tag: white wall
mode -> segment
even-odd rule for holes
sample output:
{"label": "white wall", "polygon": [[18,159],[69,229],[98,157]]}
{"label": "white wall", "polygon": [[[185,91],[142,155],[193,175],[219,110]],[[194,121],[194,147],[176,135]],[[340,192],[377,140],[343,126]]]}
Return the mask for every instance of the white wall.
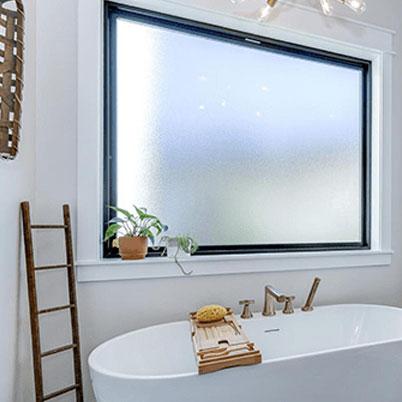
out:
{"label": "white wall", "polygon": [[[62,220],[61,204],[70,203],[74,212],[76,201],[76,136],[77,61],[77,26],[77,0],[26,0],[31,9],[31,15],[35,10],[37,26],[35,40],[42,45],[36,47],[36,98],[31,100],[34,110],[25,113],[35,117],[36,130],[35,143],[31,145],[36,161],[29,178],[32,189],[32,198],[36,201],[32,219],[38,223],[54,223]],[[16,395],[11,401],[27,402],[34,401],[30,340],[27,305],[26,283],[22,279],[20,300],[21,304],[20,340],[16,378]],[[43,360],[44,379],[44,392],[48,393],[72,384],[71,360],[67,353],[52,359]],[[39,294],[39,308],[63,304],[67,297],[64,272],[37,274]],[[38,251],[35,256],[37,265],[64,262],[63,233],[45,232],[35,234],[34,240]],[[70,343],[68,338],[67,313],[63,313],[41,318],[42,342],[42,349],[46,350]],[[71,402],[71,394],[56,399],[61,402]]]}
{"label": "white wall", "polygon": [[[391,267],[330,270],[319,272],[292,272],[211,277],[93,283],[79,284],[80,314],[87,401],[91,401],[92,396],[87,376],[86,358],[88,354],[96,345],[113,336],[143,326],[185,318],[188,312],[205,303],[215,302],[236,307],[239,299],[252,297],[257,299],[256,309],[261,309],[263,288],[266,283],[271,283],[296,295],[299,305],[304,300],[313,276],[318,273],[323,279],[318,298],[319,304],[355,302],[402,305],[402,199],[402,160],[399,155],[402,148],[402,139],[399,133],[402,128],[402,117],[400,111],[402,107],[402,59],[399,53],[394,60],[393,135],[393,226],[392,230],[394,257]],[[59,205],[64,202],[70,202],[76,212],[76,178],[81,173],[76,170],[77,118],[77,0],[42,0],[37,3],[37,79],[37,106],[36,173],[35,186],[36,214],[38,219],[56,219],[59,214]],[[368,0],[368,11],[361,19],[368,22],[397,30],[395,49],[402,54],[402,5],[400,0],[388,0],[380,2]],[[1,286],[13,276],[12,283],[6,289],[5,302],[13,298],[16,283],[15,266],[4,272],[5,277]],[[16,203],[21,196],[21,188],[10,203],[8,214],[1,213],[0,223],[7,222],[10,212],[17,213]],[[18,177],[12,182],[24,187],[21,183],[29,180],[24,174],[29,167],[26,159]],[[15,316],[7,309],[10,319],[10,331],[15,331]],[[50,282],[46,287],[51,298],[57,297]],[[15,246],[15,238],[10,240],[9,233],[4,240]],[[305,0],[305,4],[316,4],[315,0]],[[49,251],[54,247],[43,241]],[[0,170],[0,180],[7,174]],[[55,380],[59,371],[52,373]],[[14,248],[13,262],[17,256]],[[30,147],[27,140],[24,145]],[[9,257],[4,261],[9,263]]]}
{"label": "white wall", "polygon": [[17,347],[18,339],[17,334],[19,289],[20,267],[20,255],[18,246],[20,242],[19,213],[19,205],[20,201],[33,199],[34,160],[35,108],[36,104],[35,93],[35,13],[31,3],[27,4],[26,38],[25,65],[25,82],[23,107],[22,140],[19,154],[16,160],[8,162],[0,161],[0,314],[1,320],[0,343],[0,379],[1,401],[8,402],[14,401],[15,384],[17,368]]}

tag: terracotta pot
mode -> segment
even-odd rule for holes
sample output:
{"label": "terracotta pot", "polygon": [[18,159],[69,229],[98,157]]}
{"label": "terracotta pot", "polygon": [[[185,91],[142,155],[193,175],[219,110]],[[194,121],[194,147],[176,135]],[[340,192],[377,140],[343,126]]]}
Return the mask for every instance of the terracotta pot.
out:
{"label": "terracotta pot", "polygon": [[147,253],[148,249],[148,238],[144,237],[119,237],[119,251],[120,255],[123,260],[135,260],[144,259]]}

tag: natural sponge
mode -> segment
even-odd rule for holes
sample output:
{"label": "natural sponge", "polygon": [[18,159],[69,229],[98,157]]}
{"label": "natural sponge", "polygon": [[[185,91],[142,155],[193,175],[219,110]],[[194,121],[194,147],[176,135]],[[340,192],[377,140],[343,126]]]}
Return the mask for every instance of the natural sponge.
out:
{"label": "natural sponge", "polygon": [[224,318],[224,317],[227,313],[227,309],[225,307],[218,305],[208,305],[199,309],[196,314],[196,318],[199,322],[206,323],[218,321]]}

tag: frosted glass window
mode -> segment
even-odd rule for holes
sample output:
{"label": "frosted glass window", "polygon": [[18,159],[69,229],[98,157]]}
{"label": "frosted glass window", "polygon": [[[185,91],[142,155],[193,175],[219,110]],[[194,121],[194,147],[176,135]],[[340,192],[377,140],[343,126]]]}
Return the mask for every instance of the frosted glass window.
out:
{"label": "frosted glass window", "polygon": [[251,43],[243,38],[225,37],[188,29],[184,26],[116,13],[112,27],[111,84],[112,135],[114,175],[106,185],[112,187],[113,203],[128,208],[133,204],[147,207],[169,225],[171,234],[179,233],[192,234],[207,251],[265,248],[300,247],[327,247],[344,245],[349,248],[367,246],[366,232],[367,204],[366,162],[367,148],[366,131],[367,103],[365,98],[367,70],[363,63],[341,60],[333,56],[325,58],[307,51],[296,53],[293,49],[279,51],[275,46]]}

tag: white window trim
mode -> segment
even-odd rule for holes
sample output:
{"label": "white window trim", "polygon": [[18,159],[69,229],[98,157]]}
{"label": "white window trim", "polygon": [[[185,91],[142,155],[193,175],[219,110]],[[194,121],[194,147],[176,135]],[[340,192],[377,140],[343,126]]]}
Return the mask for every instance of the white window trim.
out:
{"label": "white window trim", "polygon": [[[252,17],[243,18],[230,13],[225,2],[213,2],[215,6],[223,8],[212,10],[159,0],[125,0],[124,3],[165,13],[265,36],[365,59],[372,61],[373,91],[372,135],[372,250],[363,251],[338,251],[206,256],[191,256],[183,263],[193,272],[193,276],[263,272],[389,266],[391,262],[391,139],[392,82],[393,32],[380,27],[340,18],[328,20],[306,7],[294,7],[271,24],[260,24]],[[102,243],[103,144],[103,0],[86,0],[79,3],[78,62],[78,135],[77,250],[78,281],[95,281],[176,277],[183,276],[175,263],[166,257],[155,258],[132,262],[125,262],[118,260],[105,260],[101,258]],[[209,0],[199,0],[200,4]]]}

